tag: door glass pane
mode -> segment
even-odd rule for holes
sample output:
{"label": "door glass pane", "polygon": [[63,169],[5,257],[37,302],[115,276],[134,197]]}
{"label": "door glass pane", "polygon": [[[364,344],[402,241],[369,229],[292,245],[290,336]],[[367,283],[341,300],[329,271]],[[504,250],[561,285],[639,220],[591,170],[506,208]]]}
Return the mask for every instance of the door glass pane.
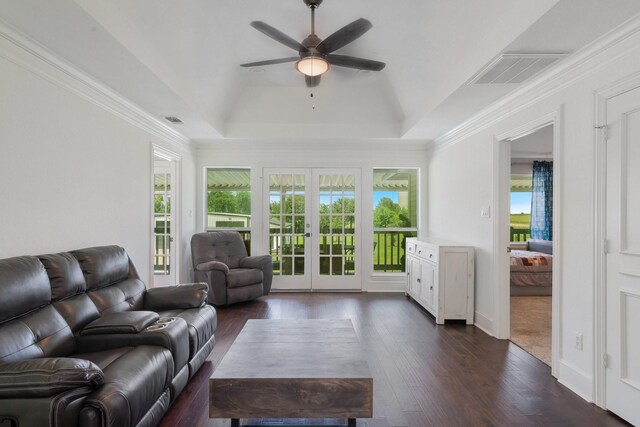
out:
{"label": "door glass pane", "polygon": [[304,274],[304,253],[306,216],[305,215],[305,176],[297,174],[271,174],[269,178],[269,187],[270,219],[269,230],[270,252],[273,259],[274,275],[285,276],[300,275]]}
{"label": "door glass pane", "polygon": [[154,275],[170,275],[170,270],[169,262],[170,254],[170,235],[171,189],[170,185],[171,177],[171,173],[154,173],[154,192],[153,196],[154,204],[154,246],[153,250],[154,270]]}
{"label": "door glass pane", "polygon": [[332,175],[319,175],[319,182],[320,188],[319,201],[320,235],[318,241],[320,254],[330,256],[321,256],[320,263],[320,275],[334,275],[338,276],[355,274],[355,249],[354,245],[355,237],[355,223],[355,176],[350,174],[334,174]]}

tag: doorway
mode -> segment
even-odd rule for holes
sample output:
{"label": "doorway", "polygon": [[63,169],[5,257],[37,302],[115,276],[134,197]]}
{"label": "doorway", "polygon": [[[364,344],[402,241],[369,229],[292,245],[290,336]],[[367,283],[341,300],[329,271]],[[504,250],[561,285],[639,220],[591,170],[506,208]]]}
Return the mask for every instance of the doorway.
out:
{"label": "doorway", "polygon": [[177,222],[176,217],[176,177],[177,161],[158,154],[154,152],[153,169],[153,180],[152,199],[153,205],[152,228],[152,248],[153,286],[167,286],[177,283],[177,263],[175,235]]}
{"label": "doorway", "polygon": [[561,301],[561,271],[562,267],[561,236],[558,231],[560,228],[561,206],[562,159],[562,106],[555,110],[501,134],[495,135],[494,152],[494,185],[494,205],[496,214],[494,220],[493,265],[494,279],[497,284],[495,291],[496,310],[493,330],[497,339],[509,339],[511,332],[511,262],[510,252],[511,248],[510,222],[511,176],[511,151],[515,141],[550,126],[552,130],[552,155],[554,163],[552,175],[553,197],[552,203],[551,250],[553,256],[551,292],[551,375],[558,377],[559,364]]}
{"label": "doorway", "polygon": [[509,238],[510,340],[521,348],[548,365],[552,365],[552,329],[553,211],[553,125],[550,124],[522,137],[510,141],[511,164],[510,181]]}
{"label": "doorway", "polygon": [[266,239],[269,243],[269,251],[274,261],[274,271],[273,290],[361,290],[361,258],[360,253],[361,205],[361,169],[291,168],[265,168],[263,172],[264,184],[263,190],[265,211]]}

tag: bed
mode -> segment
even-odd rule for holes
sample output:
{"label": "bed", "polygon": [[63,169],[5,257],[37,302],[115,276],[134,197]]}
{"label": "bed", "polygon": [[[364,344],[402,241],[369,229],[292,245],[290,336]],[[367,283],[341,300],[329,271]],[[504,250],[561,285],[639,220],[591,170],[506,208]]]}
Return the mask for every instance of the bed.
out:
{"label": "bed", "polygon": [[552,273],[552,241],[531,239],[527,241],[526,250],[511,250],[510,255],[510,284],[512,296],[525,295],[551,295]]}

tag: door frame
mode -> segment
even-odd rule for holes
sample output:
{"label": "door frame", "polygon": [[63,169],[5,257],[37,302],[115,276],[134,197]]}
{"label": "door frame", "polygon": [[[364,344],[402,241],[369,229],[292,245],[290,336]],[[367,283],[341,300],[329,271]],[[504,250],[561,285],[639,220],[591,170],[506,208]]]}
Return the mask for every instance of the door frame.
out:
{"label": "door frame", "polygon": [[595,236],[594,249],[594,343],[593,366],[593,402],[602,408],[606,409],[606,370],[605,365],[607,316],[606,279],[606,260],[605,245],[607,220],[606,215],[606,200],[607,170],[606,166],[607,114],[607,105],[609,100],[615,97],[640,86],[640,71],[628,76],[602,88],[594,93],[594,107],[593,140],[595,159],[595,179],[594,198],[595,202],[594,223]]}
{"label": "door frame", "polygon": [[561,291],[562,287],[560,282],[562,265],[561,238],[561,214],[562,152],[563,106],[559,105],[557,109],[500,134],[494,135],[493,154],[494,167],[493,172],[493,203],[494,207],[493,227],[494,231],[493,248],[493,279],[496,284],[494,298],[496,302],[494,325],[494,335],[500,339],[508,339],[510,335],[510,295],[509,262],[506,250],[510,242],[509,229],[511,141],[521,138],[549,125],[553,125],[553,186],[554,190],[553,207],[553,237],[552,304],[552,334],[551,375],[557,378],[562,344],[560,331],[561,317]]}
{"label": "door frame", "polygon": [[[152,143],[151,148],[150,164],[151,170],[151,178],[149,194],[154,195],[155,156],[172,163],[174,171],[174,176],[172,192],[172,207],[171,211],[172,225],[174,240],[174,250],[170,255],[171,263],[171,267],[175,273],[175,282],[180,284],[181,280],[182,251],[181,238],[181,209],[182,203],[181,184],[180,175],[181,177],[182,155]],[[152,196],[149,205],[150,212],[149,216],[150,220],[149,233],[149,260],[153,259],[154,249],[154,224],[152,219],[154,218],[154,201]],[[149,286],[154,288],[154,269],[153,262],[150,262],[149,271]]]}

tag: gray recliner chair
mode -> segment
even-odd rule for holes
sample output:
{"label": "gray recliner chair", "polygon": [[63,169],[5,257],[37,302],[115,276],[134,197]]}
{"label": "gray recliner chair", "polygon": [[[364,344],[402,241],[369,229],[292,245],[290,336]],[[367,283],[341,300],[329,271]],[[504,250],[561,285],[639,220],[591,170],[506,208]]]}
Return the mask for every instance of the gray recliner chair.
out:
{"label": "gray recliner chair", "polygon": [[270,255],[254,256],[248,256],[246,247],[240,233],[233,231],[202,232],[194,235],[191,241],[192,260],[194,271],[194,279],[199,282],[206,282],[209,286],[209,303],[216,305],[225,305],[250,300],[269,294],[271,287],[273,272],[272,259]]}

